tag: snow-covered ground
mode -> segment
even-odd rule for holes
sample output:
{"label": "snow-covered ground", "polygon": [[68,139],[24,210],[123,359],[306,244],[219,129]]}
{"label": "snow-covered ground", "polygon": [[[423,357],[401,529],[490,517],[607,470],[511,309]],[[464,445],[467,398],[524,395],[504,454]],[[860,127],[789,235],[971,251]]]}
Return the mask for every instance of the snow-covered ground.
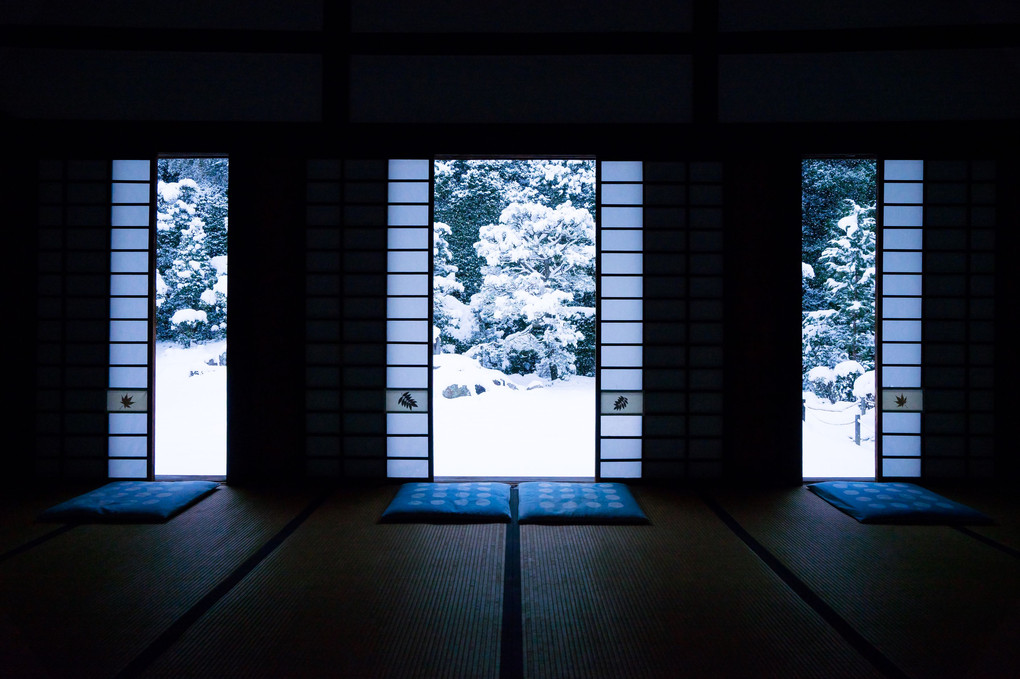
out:
{"label": "snow-covered ground", "polygon": [[[155,475],[170,475],[226,476],[226,365],[219,365],[219,357],[226,352],[226,340],[194,345],[186,349],[176,344],[159,342],[156,346],[155,431]],[[208,365],[210,359],[217,365]]]}
{"label": "snow-covered ground", "polygon": [[[452,354],[435,355],[433,413],[434,469],[435,476],[562,477],[595,477],[595,378],[574,376],[551,383],[536,376],[508,375],[480,368],[468,357]],[[470,387],[471,395],[452,398],[443,397],[441,391],[449,384],[461,384]],[[493,380],[506,380],[517,388],[495,384]],[[485,386],[484,393],[476,394],[475,384]]]}
{"label": "snow-covered ground", "polygon": [[842,402],[831,404],[824,400],[819,399],[809,392],[805,392],[804,396],[807,400],[806,418],[803,424],[803,476],[807,478],[837,478],[856,477],[873,478],[875,474],[874,444],[875,426],[875,412],[872,408],[861,420],[861,446],[854,443],[854,419],[860,410],[856,403]]}

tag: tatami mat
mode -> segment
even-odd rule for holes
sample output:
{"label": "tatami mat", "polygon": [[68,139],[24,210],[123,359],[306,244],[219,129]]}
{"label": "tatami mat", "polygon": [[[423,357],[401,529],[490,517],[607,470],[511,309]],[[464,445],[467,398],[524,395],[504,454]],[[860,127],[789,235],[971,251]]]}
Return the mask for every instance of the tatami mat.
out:
{"label": "tatami mat", "polygon": [[1011,652],[1000,645],[1017,645],[1017,607],[1020,602],[1020,560],[998,551],[949,526],[862,525],[801,487],[782,490],[719,494],[718,502],[745,529],[899,669],[914,679],[978,676]]}
{"label": "tatami mat", "polygon": [[441,678],[497,677],[498,670],[506,524],[438,525],[376,523],[397,488],[386,487],[368,490],[338,490],[283,543],[153,664],[145,677],[360,677]]}
{"label": "tatami mat", "polygon": [[577,677],[619,679],[633,677],[873,677],[881,675],[759,560],[696,495],[641,487],[634,492],[650,518],[652,526],[521,526],[521,540],[526,676],[538,679]]}
{"label": "tatami mat", "polygon": [[[0,608],[4,630],[0,630],[0,663],[13,663],[28,676],[113,677],[198,600],[271,537],[309,502],[310,492],[260,494],[252,491],[223,488],[163,525],[80,525],[0,563]],[[0,672],[6,677],[20,674]]]}

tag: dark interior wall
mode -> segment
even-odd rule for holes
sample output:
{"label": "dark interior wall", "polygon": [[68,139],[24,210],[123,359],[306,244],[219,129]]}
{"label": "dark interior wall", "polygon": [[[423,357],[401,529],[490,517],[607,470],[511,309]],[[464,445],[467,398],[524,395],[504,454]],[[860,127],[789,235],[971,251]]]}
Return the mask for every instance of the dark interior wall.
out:
{"label": "dark interior wall", "polygon": [[[125,2],[112,11],[86,14],[70,2],[6,9],[0,17],[0,122],[28,151],[2,160],[5,202],[18,222],[38,226],[36,176],[26,171],[40,160],[145,157],[168,151],[231,154],[232,337],[230,391],[231,475],[241,479],[303,475],[312,419],[307,399],[308,160],[326,158],[378,162],[388,157],[428,157],[434,153],[518,154],[557,153],[664,162],[719,162],[724,200],[724,474],[730,478],[799,480],[799,426],[776,424],[800,407],[793,383],[788,400],[773,393],[799,369],[796,326],[800,300],[786,269],[796,270],[800,156],[808,154],[872,153],[893,156],[999,160],[998,225],[1016,224],[1009,139],[1018,116],[1016,26],[1020,14],[1010,2],[993,11],[932,2],[921,16],[901,2],[872,3],[849,14],[813,2],[794,13],[735,0],[652,4],[639,16],[629,3],[606,3],[602,13],[583,2],[554,13],[546,3],[524,3],[511,15],[479,11],[477,3],[455,3],[425,14],[417,2],[355,2],[350,16],[317,2],[300,2],[283,18],[262,3],[242,15],[223,3],[204,3],[170,18]],[[339,453],[337,469],[369,471],[379,446],[378,422],[354,396],[378,370],[361,335],[339,339],[339,401],[363,408],[345,414],[339,432],[343,450],[370,450],[367,455]],[[385,226],[340,221],[338,245],[328,253],[346,266],[365,267],[374,246],[342,235]],[[17,280],[36,280],[40,240],[27,230],[11,242],[25,254]],[[337,317],[356,326],[372,293],[359,286],[357,295],[339,294]],[[36,399],[22,402],[19,421],[43,433]],[[1003,450],[1002,416],[995,419],[997,470],[1015,459]],[[996,271],[1007,271],[1010,232],[1002,230]],[[14,300],[39,328],[37,299]],[[1008,300],[1015,283],[998,275],[996,300]],[[347,283],[365,287],[383,272],[359,271]],[[37,363],[18,365],[22,383],[35,385]],[[1008,399],[1007,380],[996,375],[995,402]],[[16,469],[33,471],[24,456],[8,452]],[[24,356],[38,355],[34,337],[21,341]],[[671,457],[658,467],[671,478],[679,468]],[[1001,323],[994,326],[997,347],[1008,341]]]}

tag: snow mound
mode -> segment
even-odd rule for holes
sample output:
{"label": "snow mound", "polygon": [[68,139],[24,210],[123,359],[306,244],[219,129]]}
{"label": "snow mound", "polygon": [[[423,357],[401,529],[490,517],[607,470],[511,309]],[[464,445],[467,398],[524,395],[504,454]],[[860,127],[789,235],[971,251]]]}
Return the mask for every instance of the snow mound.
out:
{"label": "snow mound", "polygon": [[433,356],[433,383],[436,390],[447,398],[484,394],[491,389],[500,389],[517,390],[518,386],[511,378],[500,371],[482,367],[477,360],[463,354],[438,354]]}

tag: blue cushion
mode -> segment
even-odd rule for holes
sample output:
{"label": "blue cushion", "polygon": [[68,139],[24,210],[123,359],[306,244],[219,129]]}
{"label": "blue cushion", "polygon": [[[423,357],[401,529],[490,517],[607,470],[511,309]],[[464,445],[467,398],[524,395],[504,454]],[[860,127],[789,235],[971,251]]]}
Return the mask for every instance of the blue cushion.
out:
{"label": "blue cushion", "polygon": [[524,524],[648,524],[648,520],[625,484],[601,482],[592,483],[570,482],[536,482],[519,483],[518,523]]}
{"label": "blue cushion", "polygon": [[170,482],[120,481],[111,483],[45,510],[38,517],[40,521],[75,523],[80,522],[156,522],[165,521],[212,492],[220,485],[211,481],[176,481]]}
{"label": "blue cushion", "polygon": [[411,482],[402,485],[382,516],[384,522],[458,523],[511,522],[510,502],[510,485],[496,482],[455,482],[447,483],[425,482]]}
{"label": "blue cushion", "polygon": [[808,485],[808,489],[842,511],[863,523],[913,523],[946,524],[991,523],[990,517],[967,506],[958,503],[911,483],[896,482],[827,481]]}

